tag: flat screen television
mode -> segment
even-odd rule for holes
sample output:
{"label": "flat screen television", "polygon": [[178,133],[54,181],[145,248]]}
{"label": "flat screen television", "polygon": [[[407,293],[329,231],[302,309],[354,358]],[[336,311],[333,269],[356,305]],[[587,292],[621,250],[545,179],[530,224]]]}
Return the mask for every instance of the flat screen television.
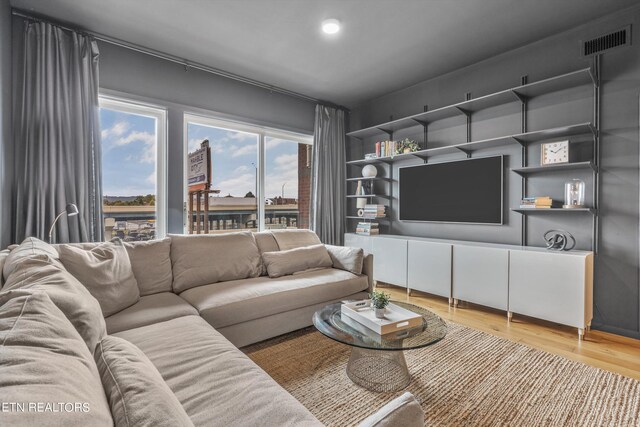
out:
{"label": "flat screen television", "polygon": [[503,156],[493,156],[455,161],[399,168],[399,220],[408,221],[487,224],[503,224]]}

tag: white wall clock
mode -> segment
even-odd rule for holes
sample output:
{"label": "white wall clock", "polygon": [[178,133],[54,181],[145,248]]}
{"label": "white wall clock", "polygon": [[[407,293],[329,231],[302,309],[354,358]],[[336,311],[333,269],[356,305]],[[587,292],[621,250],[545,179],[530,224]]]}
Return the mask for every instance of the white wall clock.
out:
{"label": "white wall clock", "polygon": [[553,142],[545,143],[541,145],[541,164],[544,165],[560,164],[569,162],[569,140],[563,141],[557,141]]}

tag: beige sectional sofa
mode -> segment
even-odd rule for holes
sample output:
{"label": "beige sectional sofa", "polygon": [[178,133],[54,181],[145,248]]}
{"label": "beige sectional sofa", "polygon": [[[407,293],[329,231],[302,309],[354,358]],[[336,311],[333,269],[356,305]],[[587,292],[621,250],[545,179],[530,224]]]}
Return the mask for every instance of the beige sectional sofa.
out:
{"label": "beige sectional sofa", "polygon": [[[238,233],[216,236],[171,236],[163,240],[125,244],[127,258],[113,275],[132,273],[136,283],[135,296],[130,289],[116,292],[80,282],[72,273],[85,252],[102,256],[96,268],[114,264],[110,254],[124,252],[123,248],[111,248],[100,254],[105,244],[81,244],[55,247],[31,238],[9,251],[0,252],[1,285],[0,296],[0,405],[14,405],[0,410],[0,425],[133,425],[310,426],[321,425],[316,418],[237,348],[310,325],[314,310],[333,301],[362,298],[371,286],[371,258],[352,263],[341,249],[327,247],[331,265],[273,278],[271,266],[264,263],[262,254],[291,250],[292,264],[299,247],[315,247],[320,243],[314,233],[303,231],[284,231],[271,233]],[[367,419],[361,425],[423,425],[423,411],[410,394],[404,394]],[[121,294],[127,307],[104,318],[106,304],[102,295],[117,300]],[[289,259],[289,251],[274,255],[280,259]],[[109,301],[109,307],[117,306],[120,301]]]}

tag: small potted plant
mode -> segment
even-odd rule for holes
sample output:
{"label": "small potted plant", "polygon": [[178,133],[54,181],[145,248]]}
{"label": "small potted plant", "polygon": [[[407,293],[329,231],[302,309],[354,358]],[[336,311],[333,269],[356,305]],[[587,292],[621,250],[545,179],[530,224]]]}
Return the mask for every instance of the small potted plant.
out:
{"label": "small potted plant", "polygon": [[398,154],[409,153],[419,151],[420,148],[418,143],[415,141],[408,138],[405,138],[397,143],[396,149],[396,153]]}
{"label": "small potted plant", "polygon": [[373,291],[370,295],[372,305],[375,310],[375,316],[380,319],[384,318],[385,314],[386,308],[390,302],[390,295],[383,292]]}

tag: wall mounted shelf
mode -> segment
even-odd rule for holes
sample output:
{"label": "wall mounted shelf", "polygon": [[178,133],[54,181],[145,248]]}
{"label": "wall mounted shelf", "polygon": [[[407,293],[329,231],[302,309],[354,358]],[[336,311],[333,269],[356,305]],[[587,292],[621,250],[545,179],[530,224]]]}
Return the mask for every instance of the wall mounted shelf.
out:
{"label": "wall mounted shelf", "polygon": [[356,219],[366,221],[387,221],[391,220],[387,217],[375,218],[366,218],[357,216],[349,215],[345,217],[348,219]]}
{"label": "wall mounted shelf", "polygon": [[596,130],[591,123],[581,123],[572,125],[516,134],[481,140],[432,148],[409,153],[398,154],[392,157],[382,157],[370,159],[361,159],[345,162],[349,165],[362,165],[380,163],[392,163],[396,161],[414,157],[420,158],[424,160],[434,156],[461,152],[467,154],[481,149],[517,143],[521,145],[525,145],[531,143],[556,138],[590,134],[592,136],[596,134]]}
{"label": "wall mounted shelf", "polygon": [[589,67],[532,83],[522,85],[469,100],[384,123],[374,126],[350,132],[345,135],[353,138],[361,139],[386,133],[391,137],[394,132],[452,117],[459,116],[467,116],[472,113],[480,110],[516,101],[523,102],[528,99],[561,90],[588,84],[597,85],[597,80],[590,66]]}
{"label": "wall mounted shelf", "polygon": [[352,178],[347,178],[348,183],[349,182],[366,181],[383,181],[390,182],[391,180],[390,178],[382,177],[354,177]]}
{"label": "wall mounted shelf", "polygon": [[590,169],[595,172],[597,169],[596,165],[591,161],[587,161],[585,162],[576,162],[561,164],[541,166],[534,166],[518,168],[512,168],[511,171],[516,173],[522,176],[530,174],[558,171],[567,170],[586,169]]}
{"label": "wall mounted shelf", "polygon": [[522,209],[516,208],[511,210],[515,212],[522,214],[529,214],[534,213],[536,214],[541,213],[545,214],[560,213],[589,213],[594,215],[598,212],[593,208],[528,208]]}
{"label": "wall mounted shelf", "polygon": [[348,195],[345,197],[350,198],[382,198],[389,199],[390,197],[389,195],[375,194],[369,194],[367,195]]}

